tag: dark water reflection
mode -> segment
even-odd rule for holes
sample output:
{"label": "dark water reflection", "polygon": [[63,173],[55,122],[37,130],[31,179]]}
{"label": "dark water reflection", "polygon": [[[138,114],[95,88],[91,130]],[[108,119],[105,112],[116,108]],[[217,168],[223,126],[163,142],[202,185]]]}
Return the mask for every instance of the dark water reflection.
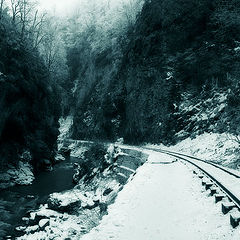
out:
{"label": "dark water reflection", "polygon": [[74,172],[73,167],[73,162],[77,162],[81,161],[77,158],[71,158],[54,166],[53,171],[49,172],[42,172],[37,175],[32,185],[26,186],[15,186],[5,190],[0,190],[0,239],[4,239],[6,235],[16,236],[17,232],[14,230],[16,226],[23,224],[22,217],[26,215],[29,210],[34,210],[41,204],[45,203],[48,195],[54,192],[58,192],[70,189],[74,187],[74,185],[72,181],[72,177]]}

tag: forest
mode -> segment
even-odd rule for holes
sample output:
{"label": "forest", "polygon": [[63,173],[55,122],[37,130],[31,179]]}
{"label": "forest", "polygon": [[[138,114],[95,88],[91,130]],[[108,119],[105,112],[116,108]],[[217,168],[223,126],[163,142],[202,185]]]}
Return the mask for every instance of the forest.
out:
{"label": "forest", "polygon": [[[183,130],[192,113],[183,114],[179,111],[181,103],[185,101],[200,102],[218,93],[227,93],[227,105],[223,113],[201,125],[201,132],[209,131],[209,126],[216,123],[215,132],[222,132],[226,131],[235,135],[239,135],[240,110],[239,106],[240,94],[239,88],[240,38],[240,2],[236,0],[145,0],[113,1],[115,0],[83,1],[68,13],[61,13],[61,16],[39,10],[38,5],[30,0],[0,0],[0,142],[1,168],[5,167],[10,163],[15,165],[23,158],[29,158],[35,170],[39,169],[44,159],[54,162],[54,157],[57,151],[57,140],[60,117],[73,116],[73,125],[71,131],[71,139],[113,141],[123,138],[126,143],[138,144],[145,143],[160,143],[169,144],[176,143],[180,138],[176,134]],[[186,132],[185,138],[192,134],[195,126],[191,126]]]}

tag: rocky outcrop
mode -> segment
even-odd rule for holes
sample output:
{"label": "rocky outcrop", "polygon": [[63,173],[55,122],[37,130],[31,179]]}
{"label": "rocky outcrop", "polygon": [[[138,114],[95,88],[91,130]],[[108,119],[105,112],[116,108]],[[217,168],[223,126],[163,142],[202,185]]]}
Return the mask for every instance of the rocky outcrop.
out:
{"label": "rocky outcrop", "polygon": [[34,176],[31,165],[28,163],[19,161],[18,167],[16,167],[10,166],[8,170],[4,173],[0,173],[0,189],[8,188],[17,184],[18,185],[27,185],[31,184],[34,179]]}

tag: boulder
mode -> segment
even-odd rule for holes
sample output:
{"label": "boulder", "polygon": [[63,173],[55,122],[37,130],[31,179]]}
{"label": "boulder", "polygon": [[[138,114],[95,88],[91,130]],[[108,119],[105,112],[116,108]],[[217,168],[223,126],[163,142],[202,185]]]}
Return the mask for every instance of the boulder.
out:
{"label": "boulder", "polygon": [[75,208],[80,207],[81,205],[81,200],[76,196],[70,196],[68,197],[64,195],[60,196],[62,195],[56,193],[51,195],[47,202],[49,208],[51,209],[63,213],[61,212],[65,212],[69,213],[75,210]]}
{"label": "boulder", "polygon": [[65,156],[64,158],[61,154],[57,154],[55,157],[55,161],[56,163],[61,162],[65,160]]}
{"label": "boulder", "polygon": [[39,225],[40,230],[44,230],[48,225],[49,227],[50,221],[49,219],[42,219],[40,220],[38,225]]}
{"label": "boulder", "polygon": [[18,226],[20,227],[16,227],[15,229],[17,232],[21,232],[25,231],[26,227],[22,226]]}
{"label": "boulder", "polygon": [[27,234],[37,232],[39,230],[39,226],[37,225],[33,225],[35,226],[30,226],[25,229],[25,231]]}

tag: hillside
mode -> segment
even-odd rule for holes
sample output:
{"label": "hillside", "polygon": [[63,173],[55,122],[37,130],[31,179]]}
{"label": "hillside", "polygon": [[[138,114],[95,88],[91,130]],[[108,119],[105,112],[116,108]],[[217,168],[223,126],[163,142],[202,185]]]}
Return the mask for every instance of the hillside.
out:
{"label": "hillside", "polygon": [[[238,135],[239,108],[237,103],[239,98],[238,73],[239,59],[239,27],[238,14],[240,7],[237,1],[192,1],[187,0],[177,1],[153,1],[144,2],[142,9],[133,9],[137,17],[133,24],[125,24],[125,31],[108,36],[111,46],[100,40],[96,42],[88,42],[88,34],[98,34],[89,30],[82,32],[85,36],[81,41],[75,42],[74,47],[69,49],[69,68],[74,70],[71,75],[76,84],[74,90],[75,102],[73,124],[73,137],[77,139],[97,139],[112,140],[123,137],[126,142],[135,143],[152,142],[170,144],[190,136],[195,136],[206,131],[222,132],[226,131]],[[81,58],[73,62],[77,55],[72,55],[73,51],[81,56],[87,55],[92,57],[87,61]],[[90,45],[100,44],[99,49]],[[84,47],[84,54],[80,54],[82,47]]]}
{"label": "hillside", "polygon": [[[60,98],[57,84],[53,80],[48,68],[45,63],[43,58],[40,53],[38,47],[35,45],[38,40],[36,36],[40,37],[40,30],[36,27],[42,24],[35,12],[35,20],[32,15],[34,9],[28,1],[20,2],[13,1],[12,6],[17,12],[13,12],[6,6],[4,1],[1,1],[0,16],[0,114],[0,163],[1,173],[10,167],[14,169],[24,165],[31,165],[36,172],[42,167],[44,158],[53,163],[56,147],[56,143],[58,132],[58,119],[60,115],[60,109],[57,103]],[[28,177],[32,180],[32,175]],[[24,20],[21,16],[25,15]]]}

